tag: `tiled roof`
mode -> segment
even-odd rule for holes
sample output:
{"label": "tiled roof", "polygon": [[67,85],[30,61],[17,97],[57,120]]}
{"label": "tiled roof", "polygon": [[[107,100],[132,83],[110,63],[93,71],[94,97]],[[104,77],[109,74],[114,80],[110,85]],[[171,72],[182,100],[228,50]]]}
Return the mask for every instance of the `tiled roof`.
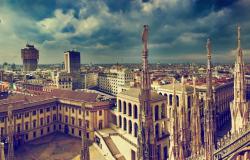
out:
{"label": "tiled roof", "polygon": [[96,101],[98,94],[96,93],[91,93],[74,91],[66,90],[55,89],[53,90],[46,95],[49,95],[59,98],[71,100],[87,102],[96,102]]}

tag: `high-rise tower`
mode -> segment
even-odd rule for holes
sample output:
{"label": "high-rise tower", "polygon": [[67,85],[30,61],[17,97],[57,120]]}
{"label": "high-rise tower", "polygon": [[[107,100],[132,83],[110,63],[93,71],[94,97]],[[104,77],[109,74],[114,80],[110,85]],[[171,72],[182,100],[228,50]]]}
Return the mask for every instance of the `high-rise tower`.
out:
{"label": "high-rise tower", "polygon": [[14,160],[14,149],[13,142],[14,130],[13,115],[13,107],[11,104],[8,108],[8,131],[7,129],[8,137],[8,151],[7,160]]}
{"label": "high-rise tower", "polygon": [[241,46],[240,37],[240,26],[238,26],[237,29],[237,35],[238,33],[237,40],[238,44],[237,49],[236,59],[234,71],[234,99],[233,104],[229,107],[231,107],[232,127],[232,132],[234,132],[238,130],[244,126],[248,121],[248,116],[249,118],[248,111],[248,105],[246,101],[246,93],[245,76],[244,69],[243,54]]}
{"label": "high-rise tower", "polygon": [[142,76],[140,95],[139,100],[140,98],[140,103],[139,124],[138,145],[138,160],[156,160],[157,158],[156,149],[156,145],[154,133],[153,119],[152,114],[152,109],[150,105],[150,98],[151,98],[150,94],[151,90],[150,83],[150,76],[148,66],[148,50],[147,46],[148,38],[148,29],[149,31],[148,25],[144,25],[144,29],[142,35],[143,48],[142,55],[142,67],[141,78]]}
{"label": "high-rise tower", "polygon": [[73,73],[75,74],[80,73],[80,67],[81,63],[80,56],[80,52],[78,52],[74,50],[70,51],[68,51],[64,53],[64,61],[65,71],[69,73]]}
{"label": "high-rise tower", "polygon": [[21,49],[21,57],[23,61],[23,71],[26,72],[35,71],[37,68],[39,56],[39,50],[38,50],[33,46],[35,45],[26,44],[26,48]]}
{"label": "high-rise tower", "polygon": [[211,60],[211,44],[209,39],[208,38],[206,47],[207,49],[207,76],[206,81],[207,89],[205,106],[204,115],[205,120],[204,124],[205,140],[205,160],[213,160],[214,139],[214,108],[213,104],[212,87],[212,79]]}

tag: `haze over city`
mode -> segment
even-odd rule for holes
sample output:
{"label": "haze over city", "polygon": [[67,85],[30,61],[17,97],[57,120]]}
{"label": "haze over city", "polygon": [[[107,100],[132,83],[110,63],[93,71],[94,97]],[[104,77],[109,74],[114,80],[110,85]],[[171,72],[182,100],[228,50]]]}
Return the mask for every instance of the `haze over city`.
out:
{"label": "haze over city", "polygon": [[235,29],[237,24],[241,24],[242,32],[242,46],[244,49],[244,56],[247,63],[249,53],[250,27],[248,10],[250,6],[250,1],[246,0],[229,0],[219,1],[213,0],[209,1],[197,0],[173,0],[135,1],[120,0],[118,4],[116,0],[92,1],[81,0],[72,2],[67,0],[45,1],[17,0],[0,0],[0,54],[1,56],[0,63],[6,62],[11,63],[21,64],[20,51],[27,43],[34,44],[40,52],[39,64],[60,63],[63,61],[63,53],[68,50],[75,49],[81,52],[81,63],[136,63],[140,63],[141,43],[140,37],[142,24],[150,24],[150,29],[149,44],[150,60],[152,63],[161,62],[159,63],[205,62],[205,43],[207,38],[210,37],[213,44],[214,62],[233,62],[235,57],[233,52],[236,48],[236,34]]}

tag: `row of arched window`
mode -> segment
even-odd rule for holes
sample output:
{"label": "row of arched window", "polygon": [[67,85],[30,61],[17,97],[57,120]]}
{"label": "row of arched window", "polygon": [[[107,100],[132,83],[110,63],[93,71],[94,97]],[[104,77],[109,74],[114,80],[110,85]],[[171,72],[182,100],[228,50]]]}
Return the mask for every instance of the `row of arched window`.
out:
{"label": "row of arched window", "polygon": [[[164,94],[160,92],[159,93],[159,94],[165,96],[167,99],[168,104],[171,106],[173,105],[173,95],[171,94],[169,94],[169,97],[166,93]],[[188,108],[191,108],[191,96],[188,96],[187,102]],[[179,98],[178,94],[177,96],[176,94],[176,106],[178,107],[180,103],[179,100],[180,102]]]}
{"label": "row of arched window", "polygon": [[138,125],[135,121],[133,124],[131,120],[127,120],[124,116],[123,120],[121,116],[119,116],[119,127],[123,129],[124,131],[128,131],[129,134],[132,134],[132,130],[134,130],[133,136],[136,137],[138,136]]}
{"label": "row of arched window", "polygon": [[125,101],[123,101],[123,104],[121,100],[118,100],[118,112],[122,112],[123,114],[127,114],[128,116],[132,116],[132,112],[133,114],[133,118],[136,119],[138,118],[138,109],[137,105],[133,105],[133,107],[131,103],[130,104],[129,102],[127,107],[127,102]]}

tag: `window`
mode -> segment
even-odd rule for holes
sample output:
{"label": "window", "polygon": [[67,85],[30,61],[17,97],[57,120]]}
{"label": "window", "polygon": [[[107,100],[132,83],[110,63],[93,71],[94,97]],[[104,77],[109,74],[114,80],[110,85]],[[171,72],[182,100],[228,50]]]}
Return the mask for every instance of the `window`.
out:
{"label": "window", "polygon": [[89,116],[89,111],[86,111],[86,116]]}
{"label": "window", "polygon": [[72,113],[74,113],[74,108],[72,108]]}
{"label": "window", "polygon": [[36,132],[33,132],[33,138],[36,138]]}
{"label": "window", "polygon": [[66,112],[68,112],[68,107],[65,108]]}
{"label": "window", "polygon": [[56,129],[56,125],[54,123],[53,128],[55,132]]}
{"label": "window", "polygon": [[29,117],[29,112],[25,112],[25,117]]}
{"label": "window", "polygon": [[47,116],[47,123],[50,123],[50,116]]}
{"label": "window", "polygon": [[47,131],[49,134],[50,130],[50,127],[47,127]]}
{"label": "window", "polygon": [[56,121],[57,120],[56,115],[57,114],[53,114],[53,121]]}
{"label": "window", "polygon": [[4,117],[0,117],[0,123],[4,123]]}
{"label": "window", "polygon": [[74,128],[71,129],[72,134],[74,134]]}
{"label": "window", "polygon": [[79,114],[81,114],[81,108],[79,111]]}
{"label": "window", "polygon": [[42,114],[43,113],[43,109],[40,109],[40,114]]}
{"label": "window", "polygon": [[68,116],[65,116],[65,123],[68,123]]}
{"label": "window", "polygon": [[43,135],[43,129],[41,129],[40,132],[41,135]]}
{"label": "window", "polygon": [[46,107],[46,111],[49,112],[50,110],[49,106],[47,109]]}
{"label": "window", "polygon": [[33,128],[36,128],[36,120],[33,120]]}
{"label": "window", "polygon": [[137,105],[134,105],[133,109],[134,107],[134,116],[133,114],[134,119],[137,119],[138,117],[138,110]]}
{"label": "window", "polygon": [[43,126],[43,118],[40,118],[40,125]]}
{"label": "window", "polygon": [[29,122],[25,122],[25,130],[28,130],[29,128]]}
{"label": "window", "polygon": [[81,130],[79,130],[79,135],[81,138]]}
{"label": "window", "polygon": [[26,134],[25,137],[26,140],[28,140],[28,134]]}
{"label": "window", "polygon": [[2,126],[1,128],[1,136],[3,136],[4,132],[4,128]]}
{"label": "window", "polygon": [[99,111],[99,116],[102,116],[102,110]]}
{"label": "window", "polygon": [[34,110],[33,113],[33,115],[36,115],[36,110]]}
{"label": "window", "polygon": [[59,120],[61,123],[62,119],[62,114],[59,114]]}
{"label": "window", "polygon": [[21,131],[21,124],[17,124],[17,132],[20,133]]}
{"label": "window", "polygon": [[16,117],[17,119],[21,119],[21,114],[17,114]]}
{"label": "window", "polygon": [[56,106],[53,106],[53,110],[56,110]]}
{"label": "window", "polygon": [[59,130],[61,130],[61,124],[59,124]]}
{"label": "window", "polygon": [[72,121],[72,125],[76,124],[75,123],[75,118],[73,116],[71,119]]}
{"label": "window", "polygon": [[86,120],[86,128],[89,128],[89,122],[90,121]]}
{"label": "window", "polygon": [[79,126],[82,126],[82,119],[79,119]]}

